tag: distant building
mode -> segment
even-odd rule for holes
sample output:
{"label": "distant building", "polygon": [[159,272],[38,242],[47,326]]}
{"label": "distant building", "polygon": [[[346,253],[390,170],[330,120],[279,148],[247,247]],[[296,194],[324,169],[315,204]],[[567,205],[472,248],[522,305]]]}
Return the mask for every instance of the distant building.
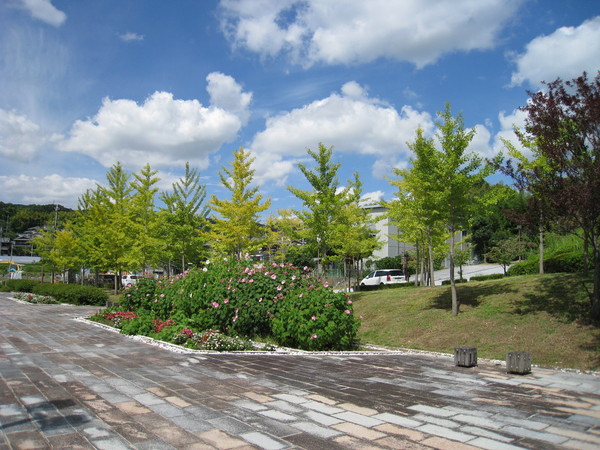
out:
{"label": "distant building", "polygon": [[383,245],[381,249],[375,251],[370,259],[377,260],[386,257],[394,257],[402,255],[407,251],[413,251],[413,246],[396,240],[391,237],[398,235],[398,228],[386,215],[388,209],[380,205],[372,204],[374,205],[365,205],[362,207],[368,211],[370,216],[376,220],[373,229],[374,233]]}

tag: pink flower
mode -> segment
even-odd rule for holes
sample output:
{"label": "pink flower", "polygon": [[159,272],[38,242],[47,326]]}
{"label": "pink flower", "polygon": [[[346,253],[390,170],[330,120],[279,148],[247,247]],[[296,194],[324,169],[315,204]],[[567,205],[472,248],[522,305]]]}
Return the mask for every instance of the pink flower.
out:
{"label": "pink flower", "polygon": [[299,298],[302,298],[304,295],[304,293],[300,293],[299,296]]}
{"label": "pink flower", "polygon": [[313,340],[318,338],[318,335],[316,334],[312,334],[310,338],[310,340]]}
{"label": "pink flower", "polygon": [[354,303],[350,300],[348,300],[348,304],[352,304]]}
{"label": "pink flower", "polygon": [[164,298],[166,296],[164,294],[160,294],[160,298]]}
{"label": "pink flower", "polygon": [[260,302],[264,301],[263,300],[263,298],[261,298],[257,301]]}
{"label": "pink flower", "polygon": [[274,272],[271,276],[271,279],[275,280],[277,277],[275,273]]}
{"label": "pink flower", "polygon": [[247,282],[249,283],[253,283],[254,281],[255,280],[251,279]]}
{"label": "pink flower", "polygon": [[228,299],[224,299],[224,303],[226,304],[230,302],[229,301]]}
{"label": "pink flower", "polygon": [[360,319],[364,319],[364,316],[360,315],[360,317],[359,315]]}
{"label": "pink flower", "polygon": [[154,302],[157,303],[158,301],[158,299],[155,299]]}
{"label": "pink flower", "polygon": [[277,290],[280,291],[282,290],[282,286],[280,284],[278,287],[277,285]]}
{"label": "pink flower", "polygon": [[348,310],[348,309],[344,311],[346,314],[350,314],[351,313],[350,310]]}
{"label": "pink flower", "polygon": [[323,285],[324,287],[328,287],[329,285],[329,284],[327,281],[323,283]]}
{"label": "pink flower", "polygon": [[313,315],[311,318],[311,320],[316,321],[317,319],[317,317]]}
{"label": "pink flower", "polygon": [[211,303],[215,308],[219,307],[219,304],[217,302],[213,302]]}

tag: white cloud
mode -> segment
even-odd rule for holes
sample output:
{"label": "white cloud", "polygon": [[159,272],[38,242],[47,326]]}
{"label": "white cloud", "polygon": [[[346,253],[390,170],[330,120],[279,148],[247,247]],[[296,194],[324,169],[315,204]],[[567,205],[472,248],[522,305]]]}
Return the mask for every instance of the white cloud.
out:
{"label": "white cloud", "polygon": [[20,115],[13,111],[7,111],[0,108],[0,155],[9,159],[23,162],[32,160],[43,146],[58,139],[57,135],[51,135],[43,131],[39,125],[33,122],[23,115]]}
{"label": "white cloud", "polygon": [[33,17],[46,23],[57,27],[62,25],[66,19],[66,14],[55,7],[51,2],[51,0],[21,0],[23,5],[30,13]]}
{"label": "white cloud", "polygon": [[79,178],[63,177],[57,174],[53,174],[42,177],[37,177],[25,175],[5,176],[0,176],[0,191],[3,192],[3,198],[9,201],[27,204],[47,204],[55,202],[71,208],[75,208],[79,197],[88,189],[95,187],[96,181],[86,178]]}
{"label": "white cloud", "polygon": [[566,81],[580,76],[584,70],[593,76],[600,68],[600,15],[584,22],[579,27],[560,27],[551,35],[537,37],[527,44],[525,52],[517,56],[515,60],[518,70],[512,74],[512,85],[520,85],[527,81],[535,87],[540,87],[542,81],[550,82],[559,77]]}
{"label": "white cloud", "polygon": [[246,93],[242,91],[242,87],[230,76],[217,72],[213,72],[206,77],[208,83],[207,90],[210,96],[210,102],[212,106],[225,110],[238,116],[244,125],[246,124],[249,116],[249,108],[252,98],[252,93]]}
{"label": "white cloud", "polygon": [[481,0],[429,1],[425,7],[420,0],[347,0],[341,1],[321,0],[221,0],[222,29],[235,47],[245,48],[264,57],[274,57],[285,53],[293,62],[308,66],[318,63],[335,64],[367,63],[381,57],[411,62],[420,68],[433,63],[446,53],[457,51],[485,50],[493,47],[496,42],[496,37],[506,21],[515,14],[522,0]]}
{"label": "white cloud", "polygon": [[[196,100],[176,100],[169,92],[155,92],[141,104],[127,99],[113,100],[106,98],[95,116],[87,120],[79,120],[73,125],[68,138],[58,147],[64,151],[83,153],[97,160],[107,168],[119,160],[126,166],[135,169],[149,163],[154,167],[182,166],[187,161],[203,170],[209,166],[209,154],[217,151],[221,145],[234,139],[246,118],[250,94],[243,93],[233,78],[220,74],[210,74],[207,78],[211,100],[219,104],[206,107]],[[232,106],[233,112],[224,108]]]}
{"label": "white cloud", "polygon": [[376,191],[363,194],[360,200],[360,203],[364,205],[370,205],[377,204],[383,200],[385,195],[384,191],[378,190]]}
{"label": "white cloud", "polygon": [[409,150],[405,142],[413,139],[416,128],[421,127],[429,134],[433,128],[433,122],[429,113],[417,111],[409,106],[405,106],[399,111],[375,99],[368,97],[366,90],[353,81],[342,86],[342,94],[333,93],[328,97],[283,114],[267,119],[265,130],[256,134],[250,147],[256,157],[257,176],[264,180],[271,179],[282,185],[298,159],[305,156],[307,147],[316,150],[319,142],[327,146],[333,145],[335,153],[373,155],[377,160],[384,161],[381,166],[390,166],[396,163],[398,157],[408,155]]}
{"label": "white cloud", "polygon": [[472,152],[476,154],[482,158],[490,158],[494,156],[493,150],[490,146],[491,133],[484,125],[478,124],[473,127],[476,132],[467,149],[468,152]]}
{"label": "white cloud", "polygon": [[119,38],[122,40],[126,42],[139,41],[143,41],[144,39],[144,35],[140,35],[136,33],[132,32],[128,32],[123,34],[119,34]]}
{"label": "white cloud", "polygon": [[494,136],[493,149],[495,155],[501,152],[506,156],[508,151],[502,139],[506,140],[514,145],[516,149],[522,152],[528,158],[532,156],[531,151],[523,147],[514,132],[515,127],[521,130],[523,130],[525,126],[525,120],[527,116],[527,113],[519,109],[517,109],[508,114],[503,111],[499,113],[498,118],[501,128],[499,132]]}

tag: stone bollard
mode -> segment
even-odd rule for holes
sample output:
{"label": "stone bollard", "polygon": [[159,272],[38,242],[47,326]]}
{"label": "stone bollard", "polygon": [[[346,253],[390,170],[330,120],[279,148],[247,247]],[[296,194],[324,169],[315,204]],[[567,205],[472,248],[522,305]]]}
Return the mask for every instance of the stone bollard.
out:
{"label": "stone bollard", "polygon": [[462,346],[460,347],[455,347],[454,361],[456,366],[467,367],[472,367],[477,365],[477,351],[476,347]]}
{"label": "stone bollard", "polygon": [[508,373],[519,374],[523,375],[531,372],[531,353],[525,352],[512,351],[507,353],[506,365]]}

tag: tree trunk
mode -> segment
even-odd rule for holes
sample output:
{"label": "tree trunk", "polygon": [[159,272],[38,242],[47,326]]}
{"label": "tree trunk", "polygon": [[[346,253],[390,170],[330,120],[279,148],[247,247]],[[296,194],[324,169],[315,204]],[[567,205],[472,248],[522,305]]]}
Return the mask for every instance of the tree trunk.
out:
{"label": "tree trunk", "polygon": [[452,307],[452,315],[457,316],[459,312],[459,302],[457,296],[456,286],[454,278],[454,237],[455,233],[453,229],[451,230],[450,247],[450,252],[449,271],[451,287]]}
{"label": "tree trunk", "polygon": [[593,288],[591,306],[591,316],[593,320],[600,322],[600,253],[598,249],[599,244],[597,236],[592,236],[593,242],[593,253],[594,273]]}
{"label": "tree trunk", "polygon": [[544,274],[544,231],[543,224],[540,223],[539,230],[539,274]]}
{"label": "tree trunk", "polygon": [[430,230],[428,230],[427,235],[428,239],[429,259],[429,267],[431,286],[435,286],[434,266],[434,262],[433,247],[431,239],[431,234]]}

